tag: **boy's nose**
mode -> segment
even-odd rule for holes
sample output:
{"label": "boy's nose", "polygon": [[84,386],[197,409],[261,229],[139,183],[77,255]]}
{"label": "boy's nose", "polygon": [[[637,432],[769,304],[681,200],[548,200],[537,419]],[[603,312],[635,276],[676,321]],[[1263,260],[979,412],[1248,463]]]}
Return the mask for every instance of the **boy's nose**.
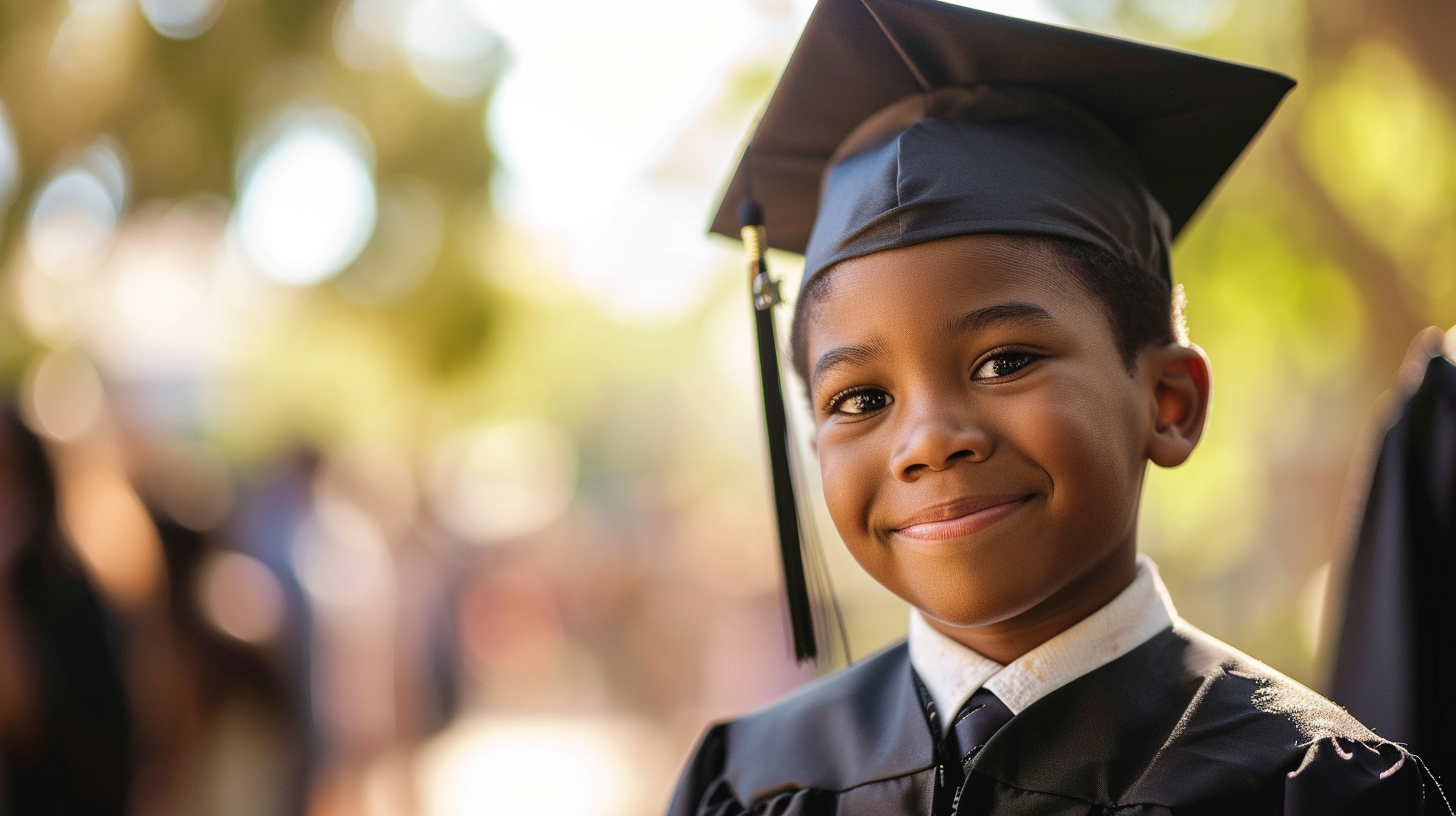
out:
{"label": "boy's nose", "polygon": [[990,455],[993,445],[990,436],[981,424],[954,411],[926,410],[906,416],[906,425],[901,442],[892,456],[890,463],[893,475],[898,479],[909,482],[916,480],[926,473],[947,470],[958,462],[967,463],[981,461]]}

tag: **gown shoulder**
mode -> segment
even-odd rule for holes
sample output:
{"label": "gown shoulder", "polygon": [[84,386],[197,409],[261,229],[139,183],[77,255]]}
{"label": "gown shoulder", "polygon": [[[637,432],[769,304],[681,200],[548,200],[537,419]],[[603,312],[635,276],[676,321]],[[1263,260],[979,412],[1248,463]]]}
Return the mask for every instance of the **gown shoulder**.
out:
{"label": "gown shoulder", "polygon": [[813,804],[816,799],[875,799],[888,793],[895,805],[882,802],[863,812],[918,813],[931,800],[927,779],[934,771],[934,741],[915,689],[906,644],[902,641],[842,670],[812,682],[770,706],[740,718],[709,727],[679,781],[670,812],[674,816],[759,812],[814,813],[824,809]]}
{"label": "gown shoulder", "polygon": [[[1378,737],[1341,708],[1296,681],[1181,621],[1175,626],[1117,660],[1066,685],[1024,710],[989,742],[974,764],[984,798],[1012,801],[1048,797],[1091,805],[1122,814],[1208,814],[1238,812],[1280,814],[1401,814],[1448,813],[1440,789],[1406,748]],[[1011,814],[1024,811],[1002,804],[993,812]],[[1024,812],[1055,813],[1056,809],[1040,808]]]}
{"label": "gown shoulder", "polygon": [[[1002,816],[1113,813],[1123,816],[1196,816],[1227,813],[1316,814],[1450,814],[1440,790],[1416,758],[1401,746],[1381,739],[1333,703],[1286,676],[1180,621],[1138,648],[1048,694],[1018,714],[988,742],[972,762],[962,812]],[[906,645],[902,642],[745,717],[709,728],[679,782],[670,816],[929,814],[933,798],[935,740],[915,689]]]}

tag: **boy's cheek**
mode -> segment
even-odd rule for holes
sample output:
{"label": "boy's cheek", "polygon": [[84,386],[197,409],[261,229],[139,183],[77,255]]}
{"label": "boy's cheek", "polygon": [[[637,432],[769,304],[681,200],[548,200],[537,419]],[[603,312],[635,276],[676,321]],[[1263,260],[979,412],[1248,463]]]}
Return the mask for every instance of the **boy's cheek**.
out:
{"label": "boy's cheek", "polygon": [[1027,454],[1048,476],[1052,483],[1047,510],[1057,524],[1079,529],[1088,534],[1098,531],[1118,538],[1135,515],[1143,468],[1142,450],[1135,423],[1127,410],[1119,410],[1116,399],[1079,397],[1069,394],[1062,400],[1022,415],[1023,427],[1017,432]]}
{"label": "boy's cheek", "polygon": [[1093,376],[1068,380],[1023,401],[1003,413],[1005,435],[1019,440],[1048,465],[1058,462],[1090,474],[1141,454],[1141,447],[1137,444],[1138,406],[1132,389],[1120,383],[1110,386]]}
{"label": "boy's cheek", "polygon": [[856,458],[839,445],[820,446],[819,456],[825,501],[835,525],[843,528],[850,519],[860,516],[863,512],[856,512],[854,508],[866,506],[872,492],[866,465],[862,462],[856,462]]}
{"label": "boy's cheek", "polygon": [[876,500],[884,488],[884,480],[889,479],[888,454],[861,439],[854,444],[838,444],[821,442],[819,457],[825,502],[831,518],[841,538],[861,563],[864,553],[855,551],[875,547],[876,538],[871,526]]}

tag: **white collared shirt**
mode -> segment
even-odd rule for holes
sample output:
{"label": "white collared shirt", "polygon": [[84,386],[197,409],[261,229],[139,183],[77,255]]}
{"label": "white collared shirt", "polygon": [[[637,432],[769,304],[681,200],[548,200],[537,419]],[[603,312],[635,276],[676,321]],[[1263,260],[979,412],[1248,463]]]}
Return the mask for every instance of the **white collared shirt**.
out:
{"label": "white collared shirt", "polygon": [[934,629],[917,610],[911,609],[908,641],[911,663],[935,702],[944,727],[970,696],[983,687],[989,689],[1016,715],[1046,694],[1134,649],[1171,626],[1178,615],[1152,561],[1139,554],[1135,579],[1109,603],[1007,666],[996,663]]}

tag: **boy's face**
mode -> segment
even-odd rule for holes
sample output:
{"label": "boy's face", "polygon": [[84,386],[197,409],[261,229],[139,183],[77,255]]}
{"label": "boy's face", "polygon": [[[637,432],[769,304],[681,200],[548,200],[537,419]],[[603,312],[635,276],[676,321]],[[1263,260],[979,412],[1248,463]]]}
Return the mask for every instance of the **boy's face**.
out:
{"label": "boy's face", "polygon": [[839,264],[809,316],[807,346],[817,445],[828,509],[853,556],[876,580],[919,609],[943,631],[1012,626],[1075,612],[1070,624],[1108,600],[1132,578],[1138,501],[1153,429],[1159,421],[1158,373],[1146,373],[1142,354],[1135,374],[1126,369],[1103,307],[1045,247],[1021,245],[996,236],[965,236],[871,254]]}

